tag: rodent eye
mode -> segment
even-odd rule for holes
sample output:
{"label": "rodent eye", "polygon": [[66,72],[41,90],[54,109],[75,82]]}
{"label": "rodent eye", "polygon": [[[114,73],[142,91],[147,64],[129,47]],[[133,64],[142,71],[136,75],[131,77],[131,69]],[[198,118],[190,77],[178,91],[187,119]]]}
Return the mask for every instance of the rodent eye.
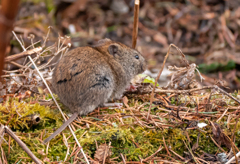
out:
{"label": "rodent eye", "polygon": [[139,59],[139,56],[137,55],[134,56],[136,57],[134,58]]}

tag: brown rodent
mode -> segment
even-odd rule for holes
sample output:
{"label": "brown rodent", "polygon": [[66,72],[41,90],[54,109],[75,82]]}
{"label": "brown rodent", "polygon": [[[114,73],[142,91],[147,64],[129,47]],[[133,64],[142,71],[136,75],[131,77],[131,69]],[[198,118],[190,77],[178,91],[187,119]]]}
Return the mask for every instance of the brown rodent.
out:
{"label": "brown rodent", "polygon": [[85,115],[93,111],[95,108],[111,99],[119,99],[123,93],[125,89],[129,84],[131,79],[138,74],[143,72],[146,68],[146,63],[142,55],[138,51],[118,42],[113,41],[109,39],[104,39],[99,41],[97,45],[93,46],[80,47],[70,51],[65,55],[62,58],[56,66],[52,78],[52,84],[61,101],[66,105],[73,114],[71,118],[67,121],[52,135],[44,141],[45,143],[49,141],[63,130],[79,115]]}

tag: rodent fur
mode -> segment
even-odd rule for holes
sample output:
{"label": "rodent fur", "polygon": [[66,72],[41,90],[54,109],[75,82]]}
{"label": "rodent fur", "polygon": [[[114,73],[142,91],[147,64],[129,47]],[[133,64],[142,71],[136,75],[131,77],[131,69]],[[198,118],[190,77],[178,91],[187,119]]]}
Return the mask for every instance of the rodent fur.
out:
{"label": "rodent fur", "polygon": [[[138,51],[118,42],[111,41],[110,39],[102,39],[97,45],[93,46],[80,47],[70,51],[59,61],[53,73],[52,84],[61,101],[69,108],[72,113],[76,112],[80,115],[85,115],[94,110],[97,106],[101,105],[111,99],[119,99],[127,86],[129,85],[131,79],[136,75],[143,72],[146,67],[146,63],[143,57]],[[136,60],[136,54],[140,58]]]}

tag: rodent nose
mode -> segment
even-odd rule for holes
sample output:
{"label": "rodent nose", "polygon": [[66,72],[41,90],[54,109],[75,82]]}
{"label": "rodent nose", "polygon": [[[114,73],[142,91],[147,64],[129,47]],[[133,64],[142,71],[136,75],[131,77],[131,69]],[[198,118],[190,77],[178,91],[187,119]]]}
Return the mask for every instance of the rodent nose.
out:
{"label": "rodent nose", "polygon": [[147,62],[145,60],[142,65],[141,63],[141,71],[144,72],[146,70],[147,66]]}
{"label": "rodent nose", "polygon": [[144,60],[144,65],[143,70],[144,72],[147,68],[147,62],[148,61]]}

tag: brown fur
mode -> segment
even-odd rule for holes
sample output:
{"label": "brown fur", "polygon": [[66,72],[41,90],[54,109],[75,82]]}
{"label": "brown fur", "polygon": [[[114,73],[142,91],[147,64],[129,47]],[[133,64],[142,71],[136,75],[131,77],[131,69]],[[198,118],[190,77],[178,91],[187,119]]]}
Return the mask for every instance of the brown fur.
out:
{"label": "brown fur", "polygon": [[[99,41],[99,44],[92,47],[80,47],[68,52],[60,61],[57,65],[53,73],[52,82],[53,82],[53,86],[61,101],[67,106],[68,106],[71,112],[77,112],[81,115],[85,115],[94,110],[98,106],[106,102],[110,99],[119,99],[132,78],[136,75],[144,71],[146,66],[145,61],[141,54],[137,51],[123,44],[116,42],[112,41],[109,39],[104,39]],[[112,45],[118,46],[118,50],[115,55],[109,53],[108,47]],[[139,59],[135,59],[135,55],[139,55]]]}
{"label": "brown fur", "polygon": [[[68,52],[58,63],[53,73],[52,82],[55,91],[58,95],[60,99],[70,110],[73,114],[73,116],[48,138],[43,142],[45,143],[49,141],[63,130],[79,115],[85,115],[93,111],[95,108],[111,99],[119,99],[127,86],[129,85],[131,79],[136,75],[143,72],[146,68],[145,60],[139,52],[123,44],[106,39],[99,40],[99,44],[91,47],[88,46],[84,47],[80,47]],[[134,58],[138,54],[139,59]]]}

